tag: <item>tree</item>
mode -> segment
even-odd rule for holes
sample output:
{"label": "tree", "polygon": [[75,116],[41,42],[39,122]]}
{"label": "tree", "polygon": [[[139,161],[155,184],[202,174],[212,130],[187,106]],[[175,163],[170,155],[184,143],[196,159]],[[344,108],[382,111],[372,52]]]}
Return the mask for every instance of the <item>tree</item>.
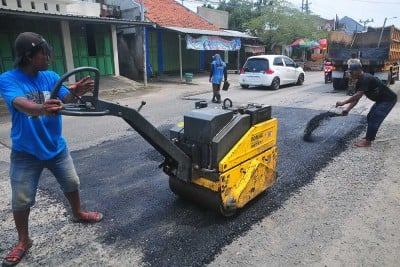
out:
{"label": "tree", "polygon": [[291,43],[298,38],[304,38],[317,40],[327,34],[318,29],[319,17],[314,15],[309,15],[300,11],[284,0],[275,0],[273,5],[263,7],[260,16],[252,19],[247,23],[245,24],[248,30],[254,35],[260,37],[262,41],[266,44],[268,50],[272,50],[277,45],[286,45]]}
{"label": "tree", "polygon": [[306,38],[312,40],[317,40],[326,37],[326,33],[317,29],[320,24],[320,17],[315,15],[310,15],[302,12],[286,0],[258,0],[254,3],[251,1],[246,1],[232,0],[228,2],[224,1],[219,4],[218,9],[230,12],[230,19],[229,24],[230,28],[248,32],[254,36],[260,37],[260,38],[266,46],[268,50],[273,50],[275,46],[287,45],[299,38]]}
{"label": "tree", "polygon": [[254,8],[254,3],[250,0],[229,0],[231,1],[222,0],[216,10],[221,10],[229,12],[229,28],[234,30],[245,31],[244,23],[250,21],[251,19],[260,15],[260,12]]}

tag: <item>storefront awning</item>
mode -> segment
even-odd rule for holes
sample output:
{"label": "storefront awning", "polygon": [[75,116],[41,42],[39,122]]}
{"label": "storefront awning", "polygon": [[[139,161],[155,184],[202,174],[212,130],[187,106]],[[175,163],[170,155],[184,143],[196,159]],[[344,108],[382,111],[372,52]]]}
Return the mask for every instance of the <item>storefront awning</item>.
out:
{"label": "storefront awning", "polygon": [[245,51],[246,53],[261,54],[265,54],[265,46],[246,45],[244,45]]}
{"label": "storefront awning", "polygon": [[207,30],[189,28],[175,27],[160,27],[162,28],[178,32],[185,34],[199,35],[218,36],[225,37],[240,38],[253,39],[257,39],[257,37],[255,37],[248,35],[248,34],[236,31],[224,30],[217,31]]}

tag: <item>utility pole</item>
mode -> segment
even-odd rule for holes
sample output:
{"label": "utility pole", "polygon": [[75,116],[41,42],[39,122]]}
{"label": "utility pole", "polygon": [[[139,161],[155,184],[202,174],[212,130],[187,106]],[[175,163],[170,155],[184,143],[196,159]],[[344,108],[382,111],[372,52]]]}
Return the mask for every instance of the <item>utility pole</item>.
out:
{"label": "utility pole", "polygon": [[398,17],[393,17],[389,18],[385,17],[383,25],[381,31],[377,47],[378,49],[380,46],[384,30],[387,20],[391,19],[395,19]]}
{"label": "utility pole", "polygon": [[359,21],[362,25],[363,23],[364,31],[368,30],[366,28],[366,26],[367,24],[375,21],[374,20],[373,18],[371,19],[362,20],[360,19]]}
{"label": "utility pole", "polygon": [[306,14],[309,14],[309,2],[310,1],[306,0],[306,7],[305,5]]}
{"label": "utility pole", "polygon": [[[143,76],[144,82],[144,86],[147,87],[147,66],[146,53],[147,55],[146,48],[146,32],[144,24],[143,27],[142,35],[143,51],[143,72],[144,78]],[[144,22],[144,0],[141,0],[140,5],[141,11],[141,22]]]}
{"label": "utility pole", "polygon": [[304,14],[304,12],[307,14],[309,14],[309,4],[312,4],[307,0],[302,0],[302,3],[301,10]]}

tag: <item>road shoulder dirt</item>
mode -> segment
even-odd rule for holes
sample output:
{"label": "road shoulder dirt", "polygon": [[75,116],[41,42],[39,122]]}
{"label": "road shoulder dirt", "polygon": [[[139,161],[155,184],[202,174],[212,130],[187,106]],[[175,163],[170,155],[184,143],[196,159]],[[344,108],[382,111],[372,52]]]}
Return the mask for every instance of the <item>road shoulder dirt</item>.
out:
{"label": "road shoulder dirt", "polygon": [[260,222],[250,231],[225,248],[209,266],[362,266],[397,266],[400,261],[400,232],[400,185],[399,176],[400,140],[398,135],[400,112],[400,107],[398,103],[380,128],[379,136],[371,148],[358,148],[350,144],[348,149],[336,158],[316,176],[312,183],[302,188],[286,201],[282,208]]}

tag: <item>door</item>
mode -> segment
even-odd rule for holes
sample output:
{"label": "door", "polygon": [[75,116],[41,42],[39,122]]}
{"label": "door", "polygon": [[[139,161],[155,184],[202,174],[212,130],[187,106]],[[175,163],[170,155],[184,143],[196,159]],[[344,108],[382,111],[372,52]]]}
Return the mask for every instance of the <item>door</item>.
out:
{"label": "door", "polygon": [[[71,37],[74,67],[79,67],[88,66],[98,68],[101,76],[107,76],[114,75],[114,67],[112,47],[111,32],[109,26],[89,24],[73,23],[75,24],[71,24]],[[78,79],[87,74],[81,73]]]}
{"label": "door", "polygon": [[62,42],[62,36],[59,22],[40,20],[41,19],[33,20],[29,20],[13,17],[0,17],[0,73],[4,72],[13,68],[14,59],[15,57],[14,44],[15,40],[19,33],[29,31],[35,32],[41,34],[52,48],[52,60],[50,63],[49,69],[54,71],[61,75],[63,75],[66,71],[64,49]]}
{"label": "door", "polygon": [[274,57],[273,68],[276,73],[275,77],[276,76],[278,76],[280,80],[280,84],[283,85],[288,83],[289,76],[285,67],[282,57],[276,57],[275,59]]}
{"label": "door", "polygon": [[298,77],[297,76],[296,64],[295,63],[292,59],[288,58],[285,57],[284,60],[285,66],[285,70],[287,74],[287,83],[293,83],[297,82]]}

